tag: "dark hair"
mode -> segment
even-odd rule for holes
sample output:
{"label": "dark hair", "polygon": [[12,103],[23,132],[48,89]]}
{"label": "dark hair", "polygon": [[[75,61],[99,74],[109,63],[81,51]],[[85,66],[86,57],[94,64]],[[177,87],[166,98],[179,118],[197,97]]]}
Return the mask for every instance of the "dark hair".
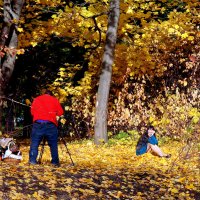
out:
{"label": "dark hair", "polygon": [[148,141],[148,134],[146,130],[140,137],[138,141],[136,146],[138,146],[136,147],[142,146],[143,143],[147,143]]}
{"label": "dark hair", "polygon": [[155,129],[153,125],[149,125],[147,128],[147,130],[151,129],[155,131]]}
{"label": "dark hair", "polygon": [[[148,136],[148,130],[151,129],[155,131],[156,131],[154,127],[155,126],[149,125],[147,128],[145,133],[143,134],[146,134],[147,138]],[[156,134],[154,132],[154,134],[156,138]]]}
{"label": "dark hair", "polygon": [[[137,146],[139,146],[143,144],[143,143],[147,143],[148,141],[149,136],[148,135],[148,130],[151,129],[155,131],[155,130],[154,126],[150,125],[149,125],[146,130],[140,137],[137,143]],[[154,134],[156,138],[156,134],[154,132]]]}
{"label": "dark hair", "polygon": [[47,89],[46,89],[44,93],[44,94],[53,95],[52,91]]}

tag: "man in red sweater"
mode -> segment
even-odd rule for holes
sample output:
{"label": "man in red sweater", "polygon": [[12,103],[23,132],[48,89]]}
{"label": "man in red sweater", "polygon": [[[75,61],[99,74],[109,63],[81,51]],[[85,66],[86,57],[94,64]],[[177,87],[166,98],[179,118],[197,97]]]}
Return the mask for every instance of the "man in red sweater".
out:
{"label": "man in red sweater", "polygon": [[29,163],[32,164],[37,164],[38,148],[40,144],[43,139],[47,140],[48,144],[50,148],[52,158],[51,163],[56,166],[59,166],[58,147],[58,128],[57,130],[58,123],[56,118],[59,116],[63,115],[64,112],[58,100],[54,97],[50,91],[46,90],[45,94],[42,95],[35,98],[32,104],[31,109],[31,113],[33,117],[33,126],[31,136],[31,144],[29,154]]}

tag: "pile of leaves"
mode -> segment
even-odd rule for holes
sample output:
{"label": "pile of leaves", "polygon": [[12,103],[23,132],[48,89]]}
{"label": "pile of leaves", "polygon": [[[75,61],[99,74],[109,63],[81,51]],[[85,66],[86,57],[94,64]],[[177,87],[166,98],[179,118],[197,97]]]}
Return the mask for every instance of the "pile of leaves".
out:
{"label": "pile of leaves", "polygon": [[[21,141],[21,150],[23,153],[23,161],[17,165],[10,163],[0,162],[0,179],[1,185],[0,192],[0,196],[2,200],[11,199],[27,199],[31,200],[38,199],[47,199],[51,200],[60,199],[66,200],[67,199],[93,199],[97,200],[104,199],[165,199],[198,199],[200,195],[199,164],[199,148],[192,142],[188,144],[178,141],[161,142],[160,145],[163,151],[173,155],[170,159],[156,157],[149,153],[141,156],[135,156],[135,149],[136,141],[130,136],[125,138],[110,139],[109,143],[98,147],[93,144],[93,141],[88,140],[78,141],[67,143],[67,149],[61,141],[59,143],[59,150],[61,165],[60,167],[55,167],[50,164],[51,156],[50,157],[49,147],[45,145],[44,152],[42,158],[42,164],[38,165],[29,165],[28,161],[29,141]],[[75,164],[73,167],[70,156]]]}

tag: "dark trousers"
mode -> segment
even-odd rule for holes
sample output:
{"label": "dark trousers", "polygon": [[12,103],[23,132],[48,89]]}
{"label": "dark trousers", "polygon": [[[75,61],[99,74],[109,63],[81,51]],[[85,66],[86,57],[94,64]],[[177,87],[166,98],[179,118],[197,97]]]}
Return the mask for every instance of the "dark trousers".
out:
{"label": "dark trousers", "polygon": [[59,164],[58,149],[58,130],[56,126],[52,123],[44,123],[38,124],[40,123],[34,123],[33,126],[31,136],[31,142],[29,154],[29,161],[30,163],[35,164],[37,163],[38,149],[39,146],[43,138],[47,141],[50,148],[52,160],[51,159],[51,163],[56,165]]}

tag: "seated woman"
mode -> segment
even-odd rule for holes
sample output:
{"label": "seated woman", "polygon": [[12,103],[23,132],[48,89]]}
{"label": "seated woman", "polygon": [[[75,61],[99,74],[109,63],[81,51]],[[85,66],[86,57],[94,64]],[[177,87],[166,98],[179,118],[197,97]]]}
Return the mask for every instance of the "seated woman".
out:
{"label": "seated woman", "polygon": [[163,153],[161,149],[158,146],[158,141],[155,134],[155,130],[153,126],[149,126],[147,129],[147,130],[140,138],[137,144],[136,149],[136,155],[141,155],[143,154],[151,151],[154,154],[160,157],[164,157],[169,158],[171,157],[171,154],[167,154]]}

